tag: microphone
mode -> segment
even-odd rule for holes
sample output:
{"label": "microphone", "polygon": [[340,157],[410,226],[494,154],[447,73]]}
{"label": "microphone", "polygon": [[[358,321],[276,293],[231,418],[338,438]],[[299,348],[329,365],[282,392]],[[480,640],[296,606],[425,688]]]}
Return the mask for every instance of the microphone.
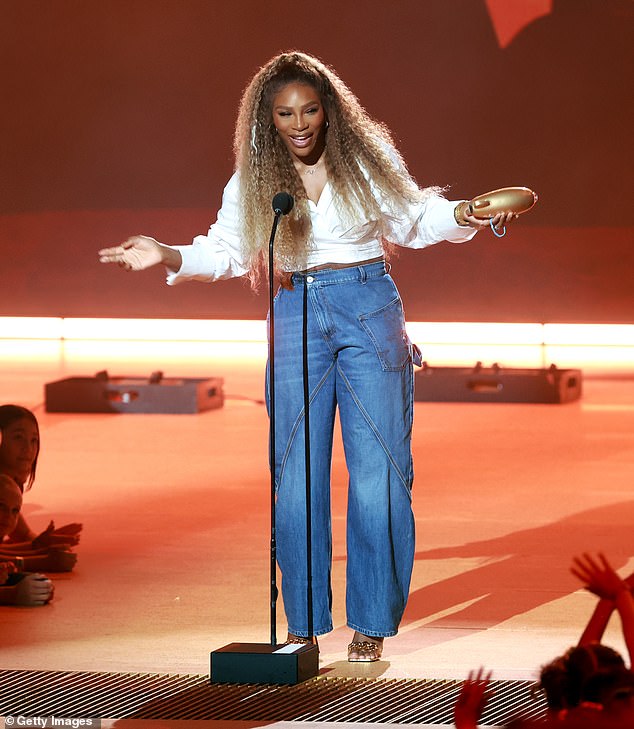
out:
{"label": "microphone", "polygon": [[273,209],[276,215],[286,215],[291,211],[294,205],[294,199],[288,192],[280,192],[275,195],[272,202]]}

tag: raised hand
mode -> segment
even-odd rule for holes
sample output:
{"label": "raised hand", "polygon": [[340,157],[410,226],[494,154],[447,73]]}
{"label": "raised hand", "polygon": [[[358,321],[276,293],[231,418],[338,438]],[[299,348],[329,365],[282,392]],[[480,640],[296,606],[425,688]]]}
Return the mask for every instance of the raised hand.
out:
{"label": "raised hand", "polygon": [[581,557],[573,557],[573,564],[569,570],[584,584],[586,589],[603,599],[615,600],[620,591],[630,589],[629,585],[615,571],[602,553],[598,553],[598,561],[585,552]]}
{"label": "raised hand", "polygon": [[458,698],[454,708],[454,721],[456,729],[476,729],[485,707],[488,698],[487,691],[490,682],[491,672],[485,672],[481,666],[476,672],[471,671],[463,684]]}

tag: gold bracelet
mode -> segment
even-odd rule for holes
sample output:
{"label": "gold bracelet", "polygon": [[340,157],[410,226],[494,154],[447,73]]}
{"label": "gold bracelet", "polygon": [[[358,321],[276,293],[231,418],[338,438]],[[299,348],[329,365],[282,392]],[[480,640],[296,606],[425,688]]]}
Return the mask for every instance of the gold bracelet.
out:
{"label": "gold bracelet", "polygon": [[464,218],[465,210],[469,204],[469,200],[465,200],[457,204],[454,209],[454,218],[457,224],[462,227],[468,226],[471,224]]}

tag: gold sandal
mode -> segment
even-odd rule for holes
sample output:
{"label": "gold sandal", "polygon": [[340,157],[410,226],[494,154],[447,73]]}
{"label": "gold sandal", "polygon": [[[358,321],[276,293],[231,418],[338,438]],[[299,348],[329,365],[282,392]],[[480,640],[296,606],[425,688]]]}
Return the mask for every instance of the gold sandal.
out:
{"label": "gold sandal", "polygon": [[310,645],[318,645],[316,635],[311,638],[299,636],[289,633],[287,633],[287,638],[284,644]]}
{"label": "gold sandal", "polygon": [[[376,643],[369,641],[353,641],[348,646],[348,662],[373,662],[378,661],[381,657],[383,648],[382,644]],[[351,653],[356,653],[358,657],[352,657]]]}

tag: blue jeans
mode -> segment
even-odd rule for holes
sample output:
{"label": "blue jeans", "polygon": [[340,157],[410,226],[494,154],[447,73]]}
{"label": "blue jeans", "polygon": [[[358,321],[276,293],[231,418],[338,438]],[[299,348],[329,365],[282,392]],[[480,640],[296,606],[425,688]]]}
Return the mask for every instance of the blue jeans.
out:
{"label": "blue jeans", "polygon": [[401,300],[383,261],[356,267],[293,274],[293,290],[280,289],[275,296],[275,381],[276,449],[275,458],[277,557],[282,576],[282,591],[289,632],[299,636],[307,636],[307,581],[306,558],[304,392],[302,370],[302,304],[305,285],[308,289],[309,424],[310,428],[313,635],[332,631],[330,473],[335,412],[338,406],[349,479],[347,522],[347,570],[346,605],[348,626],[368,636],[395,636],[407,601],[414,553],[414,520],[411,506],[412,468],[411,437],[413,414],[413,348],[407,336]]}

